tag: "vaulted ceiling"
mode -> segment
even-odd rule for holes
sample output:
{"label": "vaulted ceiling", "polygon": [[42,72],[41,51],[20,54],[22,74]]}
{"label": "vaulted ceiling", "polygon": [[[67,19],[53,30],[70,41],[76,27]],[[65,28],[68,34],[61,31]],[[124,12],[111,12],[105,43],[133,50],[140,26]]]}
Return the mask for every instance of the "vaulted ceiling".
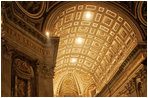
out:
{"label": "vaulted ceiling", "polygon": [[[97,88],[96,92],[99,92],[115,73],[120,66],[128,55],[136,45],[137,41],[135,33],[126,19],[117,11],[115,12],[101,4],[99,5],[81,4],[79,5],[73,6],[66,9],[60,13],[57,17],[56,21],[55,26],[52,31],[55,31],[52,36],[59,36],[60,40],[55,71],[55,77],[59,77],[53,81],[61,81],[58,83],[54,83],[55,90],[57,90],[57,87],[61,87],[61,89],[63,85],[67,88],[67,92],[72,86],[71,85],[67,86],[66,84],[62,84],[62,86],[59,85],[60,82],[62,82],[62,78],[60,79],[58,78],[65,76],[65,72],[67,72],[77,76],[75,77],[79,78],[72,81],[78,80],[78,82],[79,87],[81,92],[80,95],[86,95],[85,91],[89,85],[95,85],[95,88]],[[59,88],[61,90],[54,92],[60,94],[60,91],[64,91]],[[91,80],[90,82],[86,83],[87,80]],[[79,80],[77,79],[83,79],[84,81]],[[69,80],[69,78],[66,79]],[[86,78],[86,80],[85,79],[82,78]],[[70,90],[69,93],[71,92]]]}
{"label": "vaulted ceiling", "polygon": [[[140,36],[146,33],[140,34],[136,22],[132,20],[137,17],[141,17],[142,21],[144,21],[140,23],[142,24],[141,29],[145,30],[144,19],[145,21],[145,16],[139,16],[136,11],[136,6],[141,3],[135,2],[37,2],[33,1],[29,2],[24,2],[14,2],[12,6],[13,6],[13,12],[11,15],[11,11],[7,17],[9,18],[17,24],[20,24],[20,26],[29,32],[35,37],[41,41],[41,42],[46,43],[46,32],[50,32],[50,37],[60,37],[58,52],[55,69],[54,84],[54,96],[95,96],[96,93],[100,92],[102,88],[106,85],[116,72],[120,66],[126,58],[134,48],[140,40],[144,40],[146,39]],[[17,16],[17,20],[10,16],[13,14]],[[7,9],[8,11],[11,9]],[[143,5],[144,3],[140,4]],[[16,9],[19,8],[19,10]]]}

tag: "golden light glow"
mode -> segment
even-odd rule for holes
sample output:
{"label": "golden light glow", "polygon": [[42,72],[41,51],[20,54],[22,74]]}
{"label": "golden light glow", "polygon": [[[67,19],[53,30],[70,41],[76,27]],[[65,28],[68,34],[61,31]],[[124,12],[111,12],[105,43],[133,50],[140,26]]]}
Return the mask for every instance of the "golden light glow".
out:
{"label": "golden light glow", "polygon": [[49,32],[46,32],[46,36],[49,37]]}
{"label": "golden light glow", "polygon": [[77,61],[76,58],[72,58],[71,61],[73,63]]}
{"label": "golden light glow", "polygon": [[76,43],[81,44],[82,44],[82,41],[83,39],[79,37],[79,38],[76,39]]}
{"label": "golden light glow", "polygon": [[1,15],[1,24],[3,24],[3,17]]}
{"label": "golden light glow", "polygon": [[87,12],[86,14],[86,18],[89,19],[91,18],[91,16],[90,12]]}

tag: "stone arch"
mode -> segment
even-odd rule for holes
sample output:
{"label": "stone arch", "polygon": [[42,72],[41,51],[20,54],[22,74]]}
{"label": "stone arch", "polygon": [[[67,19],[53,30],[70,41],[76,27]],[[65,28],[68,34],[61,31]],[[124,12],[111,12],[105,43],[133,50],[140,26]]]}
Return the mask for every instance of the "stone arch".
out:
{"label": "stone arch", "polygon": [[[64,2],[63,5],[59,5],[54,12],[50,17],[47,17],[47,22],[45,22],[45,27],[43,31],[49,31],[51,35],[52,36],[56,36],[60,37],[60,40],[56,64],[55,73],[62,69],[67,68],[74,67],[71,69],[75,70],[78,68],[82,68],[82,70],[87,70],[94,75],[94,78],[98,78],[96,80],[96,85],[103,84],[97,90],[98,93],[103,87],[112,77],[126,58],[137,45],[139,42],[143,42],[142,36],[141,35],[141,31],[137,24],[130,15],[121,8],[117,9],[119,7],[115,7],[113,6],[117,6],[110,2],[78,2]],[[82,45],[81,43],[81,45],[76,42],[77,38],[81,38]],[[87,13],[90,13],[90,19],[86,18]],[[76,63],[71,62],[73,58],[74,60],[75,58]],[[61,6],[64,9],[60,9]]]}
{"label": "stone arch", "polygon": [[[51,14],[50,12],[44,22],[43,31],[43,32],[48,31],[50,31],[53,26],[52,22],[53,24],[54,23],[53,21],[57,20],[54,18],[57,16],[63,11],[68,8],[72,6],[83,5],[83,4],[86,5],[84,4],[99,5],[104,5],[105,7],[113,9],[113,11],[118,12],[122,15],[123,15],[126,20],[130,21],[130,25],[136,30],[133,32],[137,32],[136,34],[138,37],[138,41],[141,42],[143,41],[141,36],[140,32],[143,32],[139,26],[139,25],[136,20],[135,22],[135,20],[134,17],[128,12],[124,10],[126,9],[121,8],[120,5],[117,5],[111,2],[100,2],[96,1],[95,3],[95,1],[93,2],[89,1],[91,2],[80,1],[82,2],[78,1],[74,1],[76,2],[64,2],[60,3],[60,2],[56,5],[58,6],[55,6],[51,12]],[[62,10],[61,8],[62,6]]]}
{"label": "stone arch", "polygon": [[62,97],[67,96],[71,96],[69,95],[74,94],[74,96],[79,96],[79,92],[77,91],[79,91],[77,86],[78,84],[76,82],[75,78],[72,73],[68,73],[64,76],[63,77],[59,83],[58,85],[59,85],[58,89],[59,89],[56,93],[55,95],[58,96],[64,96]]}

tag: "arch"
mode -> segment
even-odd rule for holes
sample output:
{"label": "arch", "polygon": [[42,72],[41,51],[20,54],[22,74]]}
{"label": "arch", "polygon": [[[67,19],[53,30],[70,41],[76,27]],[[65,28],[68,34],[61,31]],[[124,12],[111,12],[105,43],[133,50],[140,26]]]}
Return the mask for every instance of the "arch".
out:
{"label": "arch", "polygon": [[[48,15],[45,20],[43,28],[43,32],[48,31],[50,31],[53,26],[52,22],[53,24],[54,22],[52,21],[56,21],[55,17],[56,19],[56,15],[57,16],[63,11],[68,8],[72,6],[78,5],[89,4],[98,5],[102,5],[106,7],[108,7],[112,9],[114,10],[112,11],[119,12],[119,14],[123,15],[123,16],[126,20],[126,17],[129,22],[130,20],[130,26],[131,24],[132,28],[136,29],[134,31],[138,37],[138,42],[142,42],[143,40],[142,41],[142,37],[140,33],[141,32],[143,32],[139,26],[139,25],[132,15],[129,14],[131,13],[124,11],[126,10],[117,5],[111,2],[100,2],[96,1],[90,2],[92,1],[87,2],[83,1],[77,1],[73,2],[58,2],[58,3]],[[62,6],[62,10],[61,8]]]}
{"label": "arch", "polygon": [[[67,72],[62,78],[60,82],[56,85],[58,85],[58,87],[55,93],[56,96],[65,96],[63,95],[68,94],[69,96],[70,92],[70,91],[74,93],[75,96],[77,96],[81,93],[78,91],[81,91],[77,89],[79,89],[78,86],[79,86],[76,81],[76,79],[73,74],[74,73],[71,73]],[[75,89],[71,89],[67,87],[71,87],[72,85],[74,88]],[[66,86],[67,84],[69,86]],[[77,91],[77,95],[76,93]],[[66,85],[65,84],[66,82]]]}
{"label": "arch", "polygon": [[[23,13],[25,13],[28,17],[35,18],[40,18],[43,14],[45,10],[46,6],[46,2],[42,2],[42,4],[40,5],[41,6],[37,5],[40,9],[39,8],[38,12],[34,13],[30,13],[29,11],[24,8],[23,7],[20,3],[21,2],[16,1],[17,6],[21,9]],[[30,3],[34,3],[35,2],[30,1]],[[36,3],[38,3],[37,1]],[[32,5],[33,5],[34,4],[32,4]]]}
{"label": "arch", "polygon": [[[89,97],[94,97],[96,93],[96,92],[93,91],[96,91],[96,85],[95,84],[91,84],[85,89],[85,91],[84,91],[84,96],[88,97],[89,96]],[[93,92],[93,93],[92,93]]]}
{"label": "arch", "polygon": [[[95,85],[103,84],[97,90],[98,93],[102,88],[112,77],[126,58],[136,46],[138,43],[143,41],[142,37],[140,33],[140,29],[137,24],[130,15],[126,12],[121,9],[122,8],[117,9],[113,3],[109,2],[65,2],[60,4],[59,3],[59,8],[57,8],[51,16],[47,18],[46,27],[43,29],[50,32],[51,36],[59,36],[60,40],[57,58],[56,64],[55,73],[57,73],[61,70],[66,68],[66,70],[71,69],[70,73],[77,69],[83,69],[80,71],[87,71],[89,75],[91,73],[95,81]],[[81,39],[81,43],[78,43],[77,40],[79,38]],[[78,76],[75,77],[78,78]],[[88,19],[87,17],[88,14]]]}

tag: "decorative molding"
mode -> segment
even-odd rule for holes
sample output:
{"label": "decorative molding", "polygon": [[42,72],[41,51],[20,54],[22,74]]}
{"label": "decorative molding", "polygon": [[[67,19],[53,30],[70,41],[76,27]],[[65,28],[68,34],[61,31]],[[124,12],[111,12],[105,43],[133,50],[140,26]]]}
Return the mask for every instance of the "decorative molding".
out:
{"label": "decorative molding", "polygon": [[[46,10],[46,2],[38,1],[34,1],[24,2],[20,1],[18,2],[16,1],[17,6],[28,16],[32,18],[39,18],[43,15],[45,10]],[[35,5],[36,9],[32,8],[33,7],[34,7]],[[30,10],[28,9],[31,9],[31,12],[29,12]],[[36,10],[37,8],[37,12]]]}
{"label": "decorative molding", "polygon": [[128,81],[130,82],[127,82],[123,89],[120,91],[119,92],[117,95],[117,97],[126,96],[131,96],[131,95],[134,91],[135,93],[136,91],[137,97],[144,97],[143,94],[142,87],[143,89],[142,85],[144,82],[144,81],[147,77],[147,70],[145,66],[143,65],[139,65],[144,67],[141,69],[136,73],[134,74],[137,75],[130,80]]}
{"label": "decorative molding", "polygon": [[[38,76],[37,71],[38,63],[37,61],[39,60],[32,59],[34,58],[28,56],[28,55],[14,49],[12,51],[12,57],[11,55],[12,61],[12,68],[11,72],[12,78],[11,82],[12,84],[11,93],[12,91],[12,96],[14,96],[18,97],[18,96],[22,97],[27,96],[25,97],[30,96],[36,96],[36,93],[37,89],[35,87],[37,86],[36,82],[37,84],[37,78]],[[19,82],[21,83],[18,83]]]}
{"label": "decorative molding", "polygon": [[[52,31],[56,31],[51,33],[51,36],[59,36],[60,40],[57,58],[56,64],[56,68],[55,73],[59,70],[67,68],[69,70],[72,66],[75,70],[80,68],[88,70],[89,74],[93,73],[96,79],[96,85],[102,84],[101,87],[97,87],[99,92],[102,88],[111,77],[118,69],[122,63],[137,44],[138,37],[132,26],[131,20],[129,20],[120,13],[116,10],[111,7],[109,10],[110,5],[106,6],[100,3],[96,4],[86,4],[88,3],[76,5],[76,2],[72,3],[68,3],[66,7],[62,9],[58,9],[52,14],[56,16],[57,17],[53,17],[53,20],[49,20],[48,23],[53,25],[47,25],[47,31],[50,27],[50,30],[55,29]],[[82,45],[77,43],[76,44],[77,37],[81,37],[82,41]],[[86,16],[88,9],[91,14],[91,15],[90,19],[86,19],[85,14]],[[76,63],[71,62],[72,58],[76,58]],[[80,6],[82,6],[81,10],[80,7]],[[50,22],[53,21],[55,22]]]}
{"label": "decorative molding", "polygon": [[[5,24],[5,30],[8,30],[4,32],[7,32],[7,38],[8,36],[8,35],[15,40],[21,44],[22,43],[30,48],[35,51],[39,53],[44,56],[53,56],[53,52],[52,48],[44,48],[38,45],[37,45],[28,38],[27,38],[20,33],[16,31],[15,31],[7,26]],[[56,42],[57,44],[57,41]]]}
{"label": "decorative molding", "polygon": [[140,2],[139,2],[137,10],[138,17],[140,21],[143,25],[147,26],[147,2],[146,1],[142,1]]}
{"label": "decorative molding", "polygon": [[116,4],[124,9],[129,13],[135,18],[137,18],[136,15],[136,10],[135,10],[137,6],[138,2],[139,1],[133,1],[135,2],[131,1],[113,1],[114,4]]}
{"label": "decorative molding", "polygon": [[40,69],[41,72],[43,77],[46,78],[53,78],[54,74],[54,68],[50,68],[46,66],[42,66]]}
{"label": "decorative molding", "polygon": [[[14,10],[18,10],[16,11],[20,12],[21,9],[17,8],[17,9],[12,6],[17,6],[16,2],[2,2],[3,6],[5,6],[6,11],[4,11],[8,14],[8,18],[12,21],[17,25],[19,26],[30,33],[31,35],[35,37],[39,40],[44,43],[46,43],[47,38],[46,40],[44,33],[40,29],[44,28],[43,25],[47,23],[46,22],[45,19],[49,17],[46,17],[50,12],[54,12],[55,8],[55,7],[60,6],[66,2],[45,2],[47,6],[47,7],[46,12],[42,15],[39,17],[44,17],[43,19],[36,19],[28,17],[26,17],[26,14],[22,13],[20,13],[15,14]],[[138,20],[136,15],[137,12],[133,11],[134,10],[138,9],[137,4],[139,3],[139,5],[140,7],[140,3],[142,3],[142,2],[136,2],[130,1],[128,2],[124,1],[126,2],[122,2],[118,1],[120,2],[111,2],[109,3],[115,4],[121,8],[126,9],[126,13],[127,12],[132,16],[133,16],[135,20]],[[18,15],[22,15],[21,19],[19,19]],[[139,9],[144,9],[143,6]],[[45,9],[46,7],[45,5],[43,9]],[[140,12],[139,10],[138,13]],[[142,14],[144,15],[143,12]],[[33,25],[31,26],[28,25]],[[14,17],[15,16],[17,17]],[[27,21],[28,20],[30,21]],[[94,25],[95,27],[95,24]]]}
{"label": "decorative molding", "polygon": [[29,62],[16,58],[14,61],[14,66],[17,77],[18,76],[24,79],[30,79],[34,77],[34,73],[33,68],[27,63]]}
{"label": "decorative molding", "polygon": [[[50,34],[57,37],[60,36],[60,42],[58,52],[56,68],[56,73],[60,73],[61,71],[65,71],[66,67],[69,71],[76,69],[86,71],[94,77],[93,80],[95,80],[98,90],[97,91],[104,94],[108,89],[108,87],[111,87],[125,70],[128,68],[127,65],[131,59],[138,51],[142,51],[146,49],[146,45],[136,45],[140,41],[146,41],[147,30],[146,17],[147,16],[145,6],[147,2],[135,2],[131,1],[127,2],[105,2],[102,5],[101,2],[90,2],[89,5],[87,1],[85,4],[81,2],[79,4],[66,2],[43,2],[37,4],[37,10],[31,9],[31,13],[28,9],[33,7],[30,5],[34,3],[32,2],[29,3],[25,2],[29,8],[25,8],[23,4],[22,5],[18,2],[6,2],[2,1],[2,17],[3,21],[2,26],[2,48],[7,51],[15,53],[16,48],[10,45],[7,39],[11,39],[16,42],[22,46],[27,46],[23,49],[29,49],[35,53],[39,54],[43,59],[47,57],[46,61],[51,57],[56,58],[56,52],[53,52],[57,49],[58,41],[53,41],[54,46],[50,48],[49,42],[44,33],[44,28],[47,24],[47,30],[51,30]],[[54,68],[44,64],[42,65],[40,64],[37,69],[41,72],[44,78],[53,78],[54,72]],[[121,93],[131,94],[133,87],[133,81],[132,81],[126,85],[124,90]],[[75,43],[75,38],[82,37],[83,39],[84,45],[80,46]],[[92,16],[92,20],[87,21],[84,14],[89,10]],[[77,59],[77,64],[70,62],[73,57]],[[8,26],[15,28],[21,32],[18,32]],[[120,13],[120,10],[124,13],[126,17]],[[113,78],[109,75],[114,74],[116,75]],[[116,7],[120,9],[116,12]],[[52,62],[56,63],[55,58]],[[41,42],[41,44],[36,44],[37,42]],[[98,84],[102,84],[100,88]],[[140,92],[138,96],[142,96]],[[144,38],[142,40],[140,35]],[[117,70],[117,73],[113,73]],[[105,6],[105,4],[108,5],[110,6]],[[103,90],[100,92],[101,88]],[[111,77],[111,79],[107,77]]]}
{"label": "decorative molding", "polygon": [[117,72],[116,73],[112,78],[103,88],[99,93],[99,94],[96,95],[99,96],[104,96],[108,91],[108,85],[109,87],[113,87],[113,85],[118,81],[121,76],[122,74],[123,76],[124,71],[125,71],[130,60],[134,57],[136,57],[134,56],[138,54],[136,53],[143,52],[147,51],[145,50],[147,46],[146,45],[145,43],[139,43],[129,55],[119,68]]}
{"label": "decorative molding", "polygon": [[28,24],[24,21],[21,20],[21,19],[14,15],[13,10],[13,8],[12,7],[14,2],[4,2],[3,0],[4,4],[6,13],[5,11],[6,18],[7,17],[5,21],[7,21],[5,22],[11,25],[9,21],[11,21],[16,24],[16,25],[20,27],[31,34],[33,36],[39,40],[43,43],[46,43],[47,42],[47,38],[41,33],[40,34],[38,30],[33,28],[34,27],[29,26],[29,24]]}

